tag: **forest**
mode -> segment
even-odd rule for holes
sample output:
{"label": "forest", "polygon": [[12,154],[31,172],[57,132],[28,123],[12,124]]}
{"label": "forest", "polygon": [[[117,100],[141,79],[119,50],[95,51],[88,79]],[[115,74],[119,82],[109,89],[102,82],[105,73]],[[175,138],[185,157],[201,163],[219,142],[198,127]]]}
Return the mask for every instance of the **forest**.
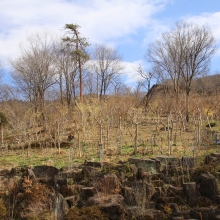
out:
{"label": "forest", "polygon": [[[49,197],[53,200],[55,195],[44,184],[40,184],[34,179],[28,179],[33,174],[21,174],[22,178],[15,181],[5,178],[5,172],[10,176],[7,170],[14,169],[33,169],[37,166],[45,166],[68,170],[75,169],[76,164],[87,163],[100,164],[102,170],[105,163],[126,163],[130,158],[143,159],[159,156],[170,158],[191,157],[198,166],[202,159],[213,152],[219,152],[220,136],[220,76],[218,72],[210,74],[211,59],[216,51],[216,42],[211,31],[208,27],[182,21],[176,23],[169,32],[165,32],[156,40],[150,44],[143,55],[150,68],[146,69],[141,65],[133,69],[139,77],[139,81],[134,81],[134,86],[124,84],[125,67],[123,63],[123,57],[116,49],[104,44],[90,45],[89,41],[80,32],[80,26],[76,24],[66,24],[63,30],[63,37],[59,39],[46,32],[30,34],[20,47],[19,54],[9,60],[10,69],[1,64],[0,107],[0,136],[1,148],[0,162],[1,184],[0,205],[1,219],[32,219],[54,219],[54,215],[47,213],[46,218],[42,213],[49,209],[47,205]],[[37,200],[35,194],[29,192],[42,189],[41,200]],[[120,183],[111,177],[109,181],[120,191]],[[170,217],[168,206],[161,219],[175,219]],[[3,83],[6,75],[10,75],[12,83],[8,84]],[[108,219],[93,207],[95,212],[102,216],[93,219]],[[75,175],[72,179],[68,177],[68,185],[72,185],[76,179]],[[101,188],[97,179],[93,180],[93,187]],[[75,212],[71,209],[65,219],[74,219],[70,214]],[[28,194],[33,204],[24,199]],[[38,210],[34,210],[33,203],[38,204]],[[119,217],[109,219],[127,219]],[[138,218],[126,217],[130,219],[142,219]],[[132,168],[128,169],[129,176]],[[69,195],[66,191],[63,195]]]}

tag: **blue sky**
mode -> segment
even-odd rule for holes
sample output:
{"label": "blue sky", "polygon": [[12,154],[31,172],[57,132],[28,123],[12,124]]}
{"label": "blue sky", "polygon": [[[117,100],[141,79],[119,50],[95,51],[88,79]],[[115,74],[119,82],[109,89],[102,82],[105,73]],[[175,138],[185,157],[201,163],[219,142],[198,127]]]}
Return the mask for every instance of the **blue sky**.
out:
{"label": "blue sky", "polygon": [[91,44],[100,43],[104,43],[117,49],[122,54],[127,76],[126,82],[130,83],[138,79],[134,69],[138,64],[143,64],[147,70],[149,65],[144,61],[144,55],[147,49],[148,44],[156,39],[163,31],[169,31],[170,27],[177,21],[183,19],[210,26],[217,41],[218,49],[212,61],[211,74],[220,70],[219,62],[220,58],[220,0],[123,0],[0,0],[0,58],[7,66],[7,58],[16,56],[19,52],[19,43],[25,41],[26,35],[36,31],[40,32],[46,29],[55,34],[62,35],[62,28],[67,23],[76,23],[81,26],[81,33],[88,39]]}

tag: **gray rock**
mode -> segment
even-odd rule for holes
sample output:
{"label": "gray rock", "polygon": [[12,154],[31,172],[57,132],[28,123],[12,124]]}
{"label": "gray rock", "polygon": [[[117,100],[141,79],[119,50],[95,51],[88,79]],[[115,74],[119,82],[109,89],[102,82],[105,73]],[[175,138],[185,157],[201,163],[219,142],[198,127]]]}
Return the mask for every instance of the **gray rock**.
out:
{"label": "gray rock", "polygon": [[135,164],[137,168],[143,168],[145,172],[148,172],[154,174],[159,172],[160,168],[160,162],[156,160],[148,159],[133,158],[129,158],[128,160],[130,164]]}

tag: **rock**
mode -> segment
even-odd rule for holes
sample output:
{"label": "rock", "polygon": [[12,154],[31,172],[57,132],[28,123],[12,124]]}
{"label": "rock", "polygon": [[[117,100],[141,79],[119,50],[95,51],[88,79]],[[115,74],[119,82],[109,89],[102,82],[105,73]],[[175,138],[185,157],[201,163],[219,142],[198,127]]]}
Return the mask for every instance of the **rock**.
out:
{"label": "rock", "polygon": [[15,167],[17,168],[12,168],[9,175],[11,176],[9,177],[13,177],[17,176],[22,177],[23,173],[22,171],[24,171],[24,168]]}
{"label": "rock", "polygon": [[157,156],[156,159],[160,161],[161,165],[173,164],[179,161],[180,160],[176,157],[169,156],[163,155],[159,156]]}
{"label": "rock", "polygon": [[80,199],[81,198],[77,195],[74,195],[70,196],[63,198],[65,199],[67,203],[69,208],[72,208],[70,207],[76,206]]}
{"label": "rock", "polygon": [[54,185],[57,190],[60,190],[61,187],[66,186],[67,186],[67,178],[63,178],[57,177],[55,175],[54,180]]}
{"label": "rock", "polygon": [[156,160],[148,159],[133,158],[129,158],[128,160],[130,164],[135,164],[137,168],[143,168],[145,172],[148,172],[153,174],[154,173],[158,173],[160,169],[160,162]]}
{"label": "rock", "polygon": [[96,167],[97,168],[101,168],[102,167],[102,163],[100,162],[89,161],[85,161],[84,165],[87,166]]}
{"label": "rock", "polygon": [[212,163],[212,164],[218,162],[220,158],[212,156],[213,155],[210,155],[206,156],[204,160],[204,164],[207,164],[208,165]]}
{"label": "rock", "polygon": [[141,167],[140,169],[139,167],[136,175],[137,180],[144,180],[148,182],[150,181],[149,177],[149,173],[144,171],[144,168]]}
{"label": "rock", "polygon": [[197,206],[200,207],[210,207],[212,204],[212,200],[211,200],[208,198],[201,196],[199,198],[198,196],[197,202]]}
{"label": "rock", "polygon": [[27,172],[28,170],[28,176],[32,178],[31,179],[35,180],[36,182],[36,177],[32,169],[28,169]]}
{"label": "rock", "polygon": [[216,218],[214,217],[220,214],[220,210],[216,207],[203,207],[201,208],[195,208],[190,210],[190,214],[193,218],[201,220],[211,220]]}
{"label": "rock", "polygon": [[86,186],[75,184],[73,185],[61,186],[60,193],[65,197],[71,196],[74,195],[80,195],[81,192],[83,187],[84,187]]}
{"label": "rock", "polygon": [[108,194],[118,194],[120,191],[122,186],[120,181],[116,175],[112,173],[109,173],[105,175],[95,176],[97,177],[93,178],[92,184],[96,189],[98,192]]}
{"label": "rock", "polygon": [[197,187],[196,182],[187,182],[189,183],[184,183],[183,186],[184,195],[185,195],[187,203],[190,207],[195,207],[197,204],[197,198],[198,194],[197,191]]}
{"label": "rock", "polygon": [[82,169],[77,167],[69,170],[65,170],[58,173],[57,176],[62,177],[60,178],[64,178],[71,179],[69,178],[76,179],[80,179],[83,177],[82,173]]}
{"label": "rock", "polygon": [[6,176],[10,174],[10,170],[4,169],[0,169],[0,176]]}
{"label": "rock", "polygon": [[168,189],[167,190],[167,195],[170,196],[175,196],[182,197],[183,195],[183,187],[176,187],[172,185],[169,185]]}
{"label": "rock", "polygon": [[136,206],[136,201],[133,189],[130,187],[125,187],[127,186],[123,187],[121,193],[122,191],[122,195],[124,198],[124,202],[127,204],[125,205],[132,206]]}
{"label": "rock", "polygon": [[194,167],[194,158],[192,157],[187,156],[183,156],[181,161],[182,163],[182,165],[183,167],[192,168]]}
{"label": "rock", "polygon": [[146,191],[146,197],[148,201],[152,199],[152,198],[156,192],[155,187],[152,185],[148,183],[145,183]]}
{"label": "rock", "polygon": [[89,177],[94,176],[97,171],[97,168],[89,166],[85,166],[82,168],[82,172],[84,176],[85,177]]}
{"label": "rock", "polygon": [[169,204],[175,203],[179,203],[180,201],[181,200],[177,197],[172,196],[174,197],[167,197],[163,196],[165,197],[158,197],[157,200],[158,203],[165,203],[163,204],[167,203],[171,203]]}
{"label": "rock", "polygon": [[34,175],[35,173],[36,178],[54,178],[54,176],[58,174],[59,171],[60,170],[55,167],[49,166],[35,166],[33,169]]}
{"label": "rock", "polygon": [[88,199],[88,205],[93,205],[98,206],[108,215],[110,220],[121,220],[124,213],[124,200],[123,196],[118,194],[114,195],[107,195],[100,193],[99,193],[95,195],[95,196]]}
{"label": "rock", "polygon": [[57,195],[54,202],[54,211],[56,219],[57,220],[63,220],[68,211],[69,208],[67,203],[63,196],[61,194],[57,194]]}
{"label": "rock", "polygon": [[159,203],[157,206],[157,207],[159,210],[163,210],[166,208],[164,207],[169,207],[173,213],[173,211],[177,212],[180,211],[179,206],[175,203]]}
{"label": "rock", "polygon": [[100,206],[103,211],[109,216],[109,220],[121,220],[124,213],[124,206],[118,203],[107,203],[109,204],[105,204]]}
{"label": "rock", "polygon": [[214,175],[210,174],[201,174],[198,179],[199,189],[200,192],[202,196],[204,196],[208,198],[211,198],[217,195],[218,195],[218,189],[216,179]]}
{"label": "rock", "polygon": [[156,209],[156,203],[153,201],[147,201],[146,203],[146,207],[144,208],[149,209]]}
{"label": "rock", "polygon": [[96,190],[94,187],[83,187],[81,191],[81,196],[82,200],[86,200],[90,197],[93,197],[97,191]]}
{"label": "rock", "polygon": [[191,220],[189,219],[193,220],[190,215],[190,211],[188,210],[184,210],[186,211],[173,211],[171,215],[171,218],[172,220],[176,218],[176,219],[180,218],[181,219],[186,219]]}
{"label": "rock", "polygon": [[216,205],[220,205],[220,195],[217,195],[212,198],[212,203]]}
{"label": "rock", "polygon": [[210,154],[211,156],[216,157],[220,159],[220,153],[214,152]]}
{"label": "rock", "polygon": [[137,176],[138,169],[135,164],[130,164],[130,167],[135,177],[136,176]]}

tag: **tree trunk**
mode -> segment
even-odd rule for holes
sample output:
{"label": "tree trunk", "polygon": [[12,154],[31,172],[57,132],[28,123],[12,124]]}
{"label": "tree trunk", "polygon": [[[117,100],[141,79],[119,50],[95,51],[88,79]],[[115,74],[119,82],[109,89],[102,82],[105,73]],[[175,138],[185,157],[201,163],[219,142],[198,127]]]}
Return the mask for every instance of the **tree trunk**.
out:
{"label": "tree trunk", "polygon": [[172,153],[172,149],[171,136],[170,125],[169,120],[170,122],[169,116],[167,116],[167,125],[168,139],[168,154],[171,155]]}
{"label": "tree trunk", "polygon": [[58,143],[58,154],[62,153],[61,152],[60,145],[60,133],[59,122],[58,124],[58,128],[57,126],[58,132],[57,130]]}
{"label": "tree trunk", "polygon": [[134,145],[134,155],[138,154],[137,153],[137,145],[138,131],[138,123],[135,123],[136,127],[135,128],[135,132]]}
{"label": "tree trunk", "polygon": [[83,156],[82,155],[80,141],[80,132],[78,130],[78,149],[79,157]]}
{"label": "tree trunk", "polygon": [[3,126],[1,126],[1,140],[2,148],[4,145],[4,135]]}
{"label": "tree trunk", "polygon": [[186,90],[186,122],[189,122],[189,92],[190,91]]}

